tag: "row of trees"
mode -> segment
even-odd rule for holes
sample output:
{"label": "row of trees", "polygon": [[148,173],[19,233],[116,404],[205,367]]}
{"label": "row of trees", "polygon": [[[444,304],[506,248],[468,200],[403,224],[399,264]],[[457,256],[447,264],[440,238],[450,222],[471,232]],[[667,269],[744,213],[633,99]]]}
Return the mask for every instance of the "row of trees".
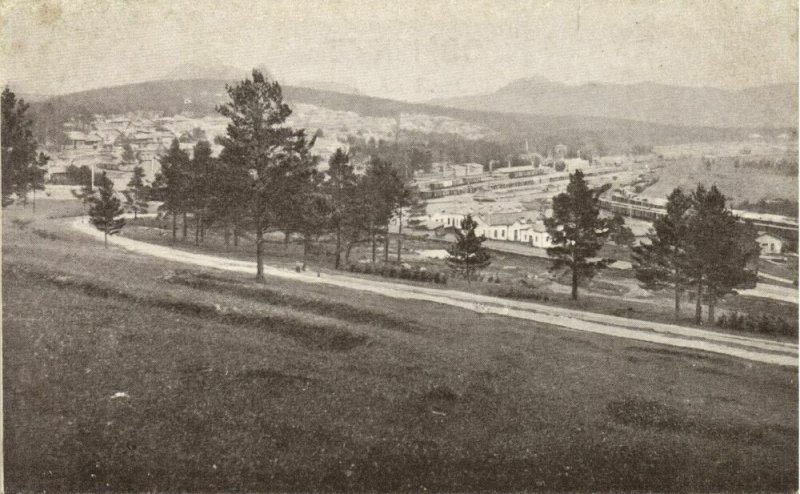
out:
{"label": "row of trees", "polygon": [[33,135],[33,123],[27,113],[29,106],[21,99],[17,99],[15,94],[6,87],[3,91],[0,101],[3,116],[0,120],[2,149],[2,205],[5,206],[13,202],[13,197],[26,204],[28,193],[32,191],[34,195],[33,207],[35,211],[35,191],[44,189],[44,179],[46,168],[49,157],[43,153],[37,152],[38,144]]}
{"label": "row of trees", "polygon": [[[173,240],[177,235],[177,216],[183,216],[184,239],[186,235],[187,216],[191,215],[195,223],[195,242],[201,242],[207,225],[216,224],[224,228],[226,244],[232,231],[235,244],[241,231],[248,230],[254,233],[257,265],[257,279],[263,280],[263,251],[266,233],[272,230],[283,231],[287,240],[294,232],[303,236],[307,256],[310,244],[324,234],[336,235],[335,264],[339,268],[343,251],[346,261],[353,244],[371,241],[374,261],[378,235],[384,235],[385,255],[388,259],[388,225],[391,218],[411,201],[403,181],[389,162],[374,157],[369,161],[365,175],[356,174],[349,154],[339,149],[331,156],[327,173],[317,172],[318,157],[311,153],[315,138],[308,139],[304,129],[294,129],[284,125],[292,110],[284,103],[280,85],[256,70],[250,78],[226,89],[231,100],[218,108],[219,113],[230,119],[226,135],[217,139],[223,148],[219,158],[212,157],[210,143],[203,141],[196,144],[191,158],[175,140],[161,161],[162,171],[153,183],[153,194],[163,200],[163,209],[173,216]],[[139,185],[129,185],[129,191]]]}
{"label": "row of trees", "polygon": [[[738,287],[747,286],[755,282],[757,272],[753,267],[758,258],[759,252],[755,231],[751,224],[740,220],[727,209],[725,198],[714,185],[709,190],[700,184],[694,192],[687,194],[677,188],[669,195],[666,214],[655,221],[647,241],[633,248],[634,267],[637,279],[648,289],[672,288],[675,292],[675,315],[679,317],[682,292],[694,288],[696,303],[695,319],[698,324],[702,321],[702,301],[708,302],[708,320],[713,323],[715,319],[715,306],[718,300]],[[594,276],[598,270],[607,266],[608,260],[596,256],[609,237],[629,239],[630,235],[618,217],[605,218],[600,215],[599,197],[609,187],[589,188],[580,170],[572,174],[566,191],[553,199],[553,215],[544,221],[554,246],[546,251],[553,260],[553,269],[567,268],[571,273],[572,298],[577,300],[580,281]]]}
{"label": "row of trees", "polygon": [[718,300],[738,287],[750,285],[756,281],[757,270],[753,267],[759,256],[759,247],[756,241],[757,233],[751,224],[740,220],[727,208],[724,195],[713,185],[709,190],[700,184],[694,192],[687,194],[677,187],[668,197],[667,213],[655,221],[647,242],[633,249],[634,265],[637,277],[647,288],[661,288],[668,287],[674,290],[676,318],[680,315],[681,293],[688,289],[694,289],[696,302],[695,317],[697,324],[702,321],[702,302],[704,297],[708,304],[708,320],[713,323],[715,315],[715,306]]}

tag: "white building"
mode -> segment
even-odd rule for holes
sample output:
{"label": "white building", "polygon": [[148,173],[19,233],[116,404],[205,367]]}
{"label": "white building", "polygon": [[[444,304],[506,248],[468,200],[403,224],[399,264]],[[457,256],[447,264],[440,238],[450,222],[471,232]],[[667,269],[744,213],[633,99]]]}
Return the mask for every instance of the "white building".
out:
{"label": "white building", "polygon": [[761,250],[761,254],[779,254],[782,252],[783,244],[783,239],[768,233],[760,232],[760,233],[756,240],[759,245]]}

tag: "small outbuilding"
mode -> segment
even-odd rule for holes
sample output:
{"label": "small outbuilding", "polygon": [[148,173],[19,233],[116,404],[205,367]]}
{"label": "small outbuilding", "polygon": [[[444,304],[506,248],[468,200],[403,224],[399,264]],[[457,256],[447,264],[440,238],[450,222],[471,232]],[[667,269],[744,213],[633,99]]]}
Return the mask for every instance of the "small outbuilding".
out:
{"label": "small outbuilding", "polygon": [[781,254],[783,247],[783,239],[772,234],[761,232],[756,239],[756,240],[760,247],[762,255],[775,254]]}

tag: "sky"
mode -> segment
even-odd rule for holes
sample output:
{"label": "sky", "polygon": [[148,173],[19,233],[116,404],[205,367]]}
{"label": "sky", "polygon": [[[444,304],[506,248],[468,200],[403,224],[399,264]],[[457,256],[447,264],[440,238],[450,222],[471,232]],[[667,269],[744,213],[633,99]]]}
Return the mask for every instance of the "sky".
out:
{"label": "sky", "polygon": [[797,2],[789,0],[645,0],[568,0],[546,1],[479,0],[407,0],[398,2],[370,0],[219,1],[195,0],[4,0],[0,5],[0,79],[20,93],[58,94],[161,78],[181,64],[229,65],[244,70],[263,65],[284,85],[304,81],[329,81],[354,87],[364,94],[410,101],[491,92],[519,78],[540,77],[571,84],[590,82],[623,83],[651,82],[688,86],[706,86],[730,89],[798,81]]}

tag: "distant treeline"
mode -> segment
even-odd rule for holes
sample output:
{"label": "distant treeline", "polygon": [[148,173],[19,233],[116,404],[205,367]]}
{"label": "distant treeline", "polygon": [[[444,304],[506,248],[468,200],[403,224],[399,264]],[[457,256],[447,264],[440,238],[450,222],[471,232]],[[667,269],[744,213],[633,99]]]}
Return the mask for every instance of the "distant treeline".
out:
{"label": "distant treeline", "polygon": [[743,210],[767,214],[773,214],[797,218],[798,216],[798,202],[785,199],[772,199],[768,200],[762,199],[756,202],[745,201],[735,206],[735,209]]}
{"label": "distant treeline", "polygon": [[735,158],[733,164],[736,169],[745,168],[768,171],[785,175],[794,176],[798,175],[798,160],[796,156],[788,157],[774,159],[746,159]]}
{"label": "distant treeline", "polygon": [[[402,113],[414,113],[448,117],[483,125],[499,132],[503,140],[514,146],[514,153],[523,152],[526,139],[533,150],[551,149],[557,144],[566,144],[570,149],[597,148],[598,154],[613,154],[634,152],[634,147],[690,142],[743,139],[755,131],[767,135],[779,129],[750,129],[672,126],[597,117],[548,116],[463,110],[313,89],[287,86],[283,88],[284,95],[289,102],[311,104],[335,110],[351,111],[361,115],[393,118]],[[58,142],[64,123],[71,119],[85,122],[94,114],[122,114],[130,112],[158,112],[167,116],[182,113],[198,115],[216,114],[215,107],[225,100],[225,81],[200,79],[178,81],[170,80],[154,81],[86,91],[60,96],[31,104],[32,118],[36,122],[35,135],[40,142]],[[794,132],[793,129],[784,129],[779,132]]]}

